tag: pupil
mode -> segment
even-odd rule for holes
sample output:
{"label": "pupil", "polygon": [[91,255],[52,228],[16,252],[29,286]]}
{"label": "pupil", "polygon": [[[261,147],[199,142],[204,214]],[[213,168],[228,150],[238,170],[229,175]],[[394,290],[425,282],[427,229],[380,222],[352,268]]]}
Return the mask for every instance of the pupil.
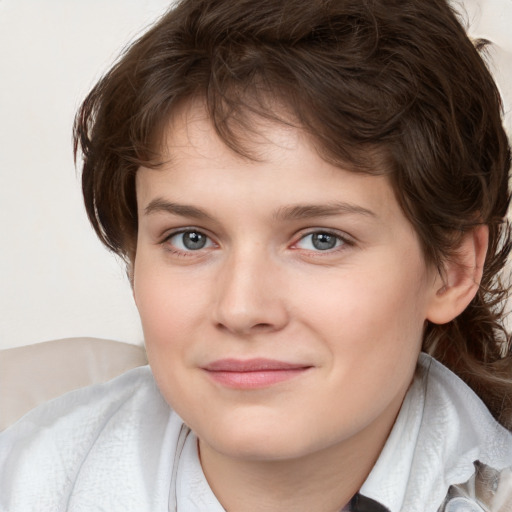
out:
{"label": "pupil", "polygon": [[314,247],[319,250],[326,250],[333,249],[336,245],[336,241],[337,241],[336,237],[327,233],[317,233],[312,235],[312,242]]}
{"label": "pupil", "polygon": [[183,243],[186,248],[190,250],[196,250],[201,249],[205,246],[206,242],[206,238],[203,234],[196,232],[187,232],[183,234]]}

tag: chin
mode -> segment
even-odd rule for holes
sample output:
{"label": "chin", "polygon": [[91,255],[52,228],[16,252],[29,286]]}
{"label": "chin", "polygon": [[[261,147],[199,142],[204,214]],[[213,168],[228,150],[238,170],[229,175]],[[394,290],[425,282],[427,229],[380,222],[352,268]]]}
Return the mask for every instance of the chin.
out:
{"label": "chin", "polygon": [[240,442],[234,443],[221,443],[220,445],[212,446],[212,449],[230,459],[236,459],[255,462],[271,462],[288,460],[300,458],[308,454],[309,451],[300,446],[284,446],[282,442],[271,443],[264,441],[259,442],[253,441],[245,443]]}
{"label": "chin", "polygon": [[[251,461],[264,461],[269,462],[296,459],[302,458],[322,450],[335,443],[339,439],[332,439],[328,436],[319,436],[316,440],[314,433],[309,428],[301,428],[288,429],[283,422],[279,424],[265,425],[260,422],[251,424],[239,423],[244,428],[222,427],[215,431],[210,431],[204,436],[198,435],[202,442],[206,444],[214,451],[226,457]],[[288,421],[288,426],[298,427],[295,425],[291,425]]]}

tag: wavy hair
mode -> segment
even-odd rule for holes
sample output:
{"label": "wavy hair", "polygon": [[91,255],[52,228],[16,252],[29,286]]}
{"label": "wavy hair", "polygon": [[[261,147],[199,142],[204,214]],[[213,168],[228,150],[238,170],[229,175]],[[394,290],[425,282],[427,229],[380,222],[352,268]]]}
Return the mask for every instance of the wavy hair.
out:
{"label": "wavy hair", "polygon": [[[509,200],[510,147],[501,120],[502,108],[498,90],[475,44],[470,41],[456,14],[444,0],[181,0],[127,50],[87,96],[77,115],[74,128],[75,156],[81,150],[83,193],[88,216],[101,241],[130,264],[136,256],[137,216],[135,177],[139,165],[158,167],[158,142],[176,106],[195,97],[204,100],[215,130],[228,147],[247,158],[252,158],[247,134],[255,130],[254,116],[295,125],[306,131],[324,159],[357,172],[388,174],[403,211],[418,233],[426,260],[442,271],[443,264],[456,253],[460,235],[482,223],[489,226],[490,240],[481,285],[471,304],[459,317],[445,325],[427,324],[422,347],[454,371],[478,393],[498,420],[512,428],[512,364],[511,341],[502,323],[509,288],[501,276],[512,243],[506,216]],[[275,110],[276,100],[283,108]]]}

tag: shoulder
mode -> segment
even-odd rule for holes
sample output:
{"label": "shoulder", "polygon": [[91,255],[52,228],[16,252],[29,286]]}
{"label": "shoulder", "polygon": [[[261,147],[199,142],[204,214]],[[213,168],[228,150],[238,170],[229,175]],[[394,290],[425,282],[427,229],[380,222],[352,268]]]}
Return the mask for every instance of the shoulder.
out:
{"label": "shoulder", "polygon": [[500,493],[512,493],[512,479],[508,477],[512,463],[512,434],[497,422],[480,399],[461,379],[440,363],[425,354],[421,354],[416,374],[404,401],[394,426],[375,466],[361,489],[363,495],[383,504],[392,512],[405,510],[409,512],[431,510],[452,512],[460,510],[481,512],[479,508],[460,508],[461,504],[477,504],[484,489],[489,489],[493,482],[500,481]]}
{"label": "shoulder", "polygon": [[[170,409],[159,393],[148,366],[132,370],[109,382],[74,391],[36,408],[0,435],[0,510],[35,511],[55,510],[59,509],[74,510],[71,504],[74,496],[108,492],[110,485],[120,486],[118,494],[125,494],[127,499],[146,496],[155,489],[137,489],[143,482],[134,475],[142,467],[146,468],[150,477],[157,476],[162,443],[167,442],[171,446],[176,440],[183,423]],[[113,510],[122,510],[116,506]]]}
{"label": "shoulder", "polygon": [[423,356],[420,360],[425,388],[427,418],[424,423],[428,426],[429,434],[425,436],[432,443],[445,439],[442,443],[443,456],[442,461],[444,474],[448,475],[450,486],[444,503],[440,510],[448,512],[464,511],[479,512],[486,510],[512,512],[512,434],[494,419],[483,402],[460,378],[434,359]]}
{"label": "shoulder", "polygon": [[148,399],[152,404],[162,401],[155,384],[148,366],[134,369],[104,384],[99,384],[76,390],[36,407],[16,423],[4,431],[0,436],[0,453],[3,461],[6,455],[19,441],[28,442],[34,441],[48,433],[64,435],[71,432],[86,437],[95,435],[103,429],[107,423],[120,414],[134,418],[140,410],[134,410],[132,405],[144,406]]}
{"label": "shoulder", "polygon": [[487,511],[512,512],[512,467],[499,471],[476,461],[475,466],[475,472],[468,481],[460,484],[451,485],[444,503],[439,512],[483,512]]}
{"label": "shoulder", "polygon": [[424,396],[424,408],[422,422],[424,438],[441,442],[447,448],[451,447],[448,453],[444,452],[444,460],[453,455],[453,464],[469,453],[474,459],[491,466],[501,469],[512,464],[512,433],[495,420],[485,405],[475,392],[456,375],[443,365],[429,356],[421,354],[417,375],[418,387]]}

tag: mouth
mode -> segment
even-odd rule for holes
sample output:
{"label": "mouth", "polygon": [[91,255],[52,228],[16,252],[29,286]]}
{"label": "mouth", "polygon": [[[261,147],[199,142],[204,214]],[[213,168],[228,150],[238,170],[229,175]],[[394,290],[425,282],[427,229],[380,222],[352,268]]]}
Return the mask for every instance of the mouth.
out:
{"label": "mouth", "polygon": [[213,362],[203,367],[203,369],[213,381],[226,387],[237,389],[260,389],[281,383],[287,381],[303,374],[313,367],[310,365],[299,364],[267,359],[252,359],[248,360],[226,359],[221,359]]}

